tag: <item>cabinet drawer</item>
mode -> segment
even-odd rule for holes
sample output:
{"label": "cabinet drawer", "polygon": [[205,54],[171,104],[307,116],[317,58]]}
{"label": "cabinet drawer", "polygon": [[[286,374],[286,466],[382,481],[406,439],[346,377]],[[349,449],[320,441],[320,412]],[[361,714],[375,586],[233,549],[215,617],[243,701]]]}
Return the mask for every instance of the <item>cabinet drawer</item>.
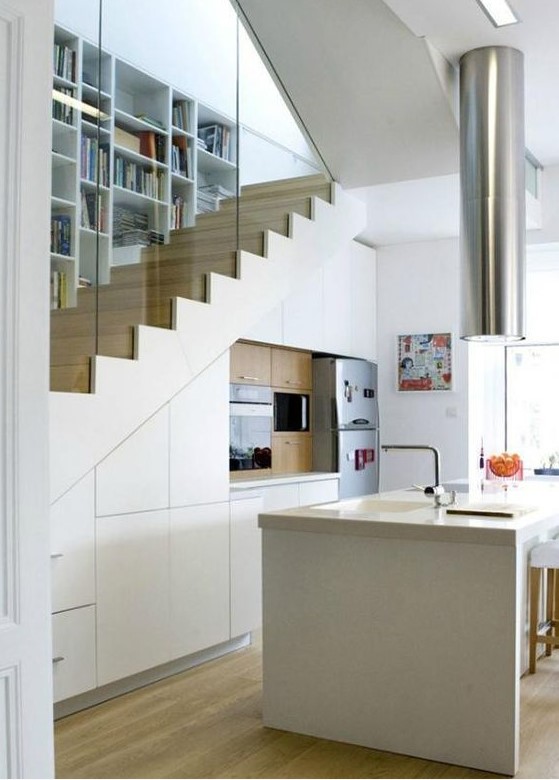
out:
{"label": "cabinet drawer", "polygon": [[305,506],[322,503],[337,501],[339,497],[339,482],[337,478],[330,480],[324,480],[299,483],[299,497],[301,506]]}
{"label": "cabinet drawer", "polygon": [[52,505],[50,514],[51,524],[51,549],[52,609],[54,613],[95,603],[94,538],[94,479],[92,471],[60,499]]}
{"label": "cabinet drawer", "polygon": [[53,673],[54,701],[57,702],[82,693],[96,687],[95,632],[95,606],[91,606],[56,613],[52,617],[53,639]]}

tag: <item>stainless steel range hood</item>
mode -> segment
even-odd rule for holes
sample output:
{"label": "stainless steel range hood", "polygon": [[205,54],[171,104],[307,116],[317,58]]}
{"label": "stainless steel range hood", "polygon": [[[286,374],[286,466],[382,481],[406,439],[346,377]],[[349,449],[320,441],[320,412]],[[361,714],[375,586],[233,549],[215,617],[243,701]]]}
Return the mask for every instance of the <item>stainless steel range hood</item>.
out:
{"label": "stainless steel range hood", "polygon": [[467,52],[460,60],[460,123],[462,314],[461,337],[469,340],[492,341],[513,341],[525,338],[525,166],[523,54],[515,49],[504,47],[484,47]]}

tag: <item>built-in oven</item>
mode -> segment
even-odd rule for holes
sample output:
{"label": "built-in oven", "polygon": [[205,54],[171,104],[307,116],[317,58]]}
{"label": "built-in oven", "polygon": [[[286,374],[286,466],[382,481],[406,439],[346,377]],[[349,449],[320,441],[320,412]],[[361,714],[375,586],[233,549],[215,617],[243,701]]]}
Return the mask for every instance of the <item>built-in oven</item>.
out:
{"label": "built-in oven", "polygon": [[271,469],[272,461],[271,441],[273,418],[273,393],[271,388],[254,385],[230,384],[230,471],[235,471],[249,469]]}
{"label": "built-in oven", "polygon": [[309,395],[289,392],[274,392],[274,431],[279,432],[300,432],[309,430]]}

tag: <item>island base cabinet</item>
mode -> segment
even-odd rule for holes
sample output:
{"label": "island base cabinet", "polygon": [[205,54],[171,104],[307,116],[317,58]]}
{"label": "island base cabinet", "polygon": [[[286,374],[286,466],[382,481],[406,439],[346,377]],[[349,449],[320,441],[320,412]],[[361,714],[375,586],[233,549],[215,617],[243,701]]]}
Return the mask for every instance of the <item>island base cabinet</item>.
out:
{"label": "island base cabinet", "polygon": [[174,658],[190,654],[226,641],[230,638],[229,621],[229,502],[172,509],[170,515],[170,592],[171,614],[171,656]]}
{"label": "island base cabinet", "polygon": [[518,763],[518,700],[516,556],[514,546],[468,543],[454,543],[281,529],[263,526],[263,721],[270,727],[513,776]]}
{"label": "island base cabinet", "polygon": [[56,613],[52,617],[53,645],[53,678],[54,698],[55,702],[78,695],[96,687],[95,632],[95,609],[93,605]]}
{"label": "island base cabinet", "polygon": [[262,510],[262,497],[243,498],[231,501],[230,529],[231,589],[231,636],[236,637],[260,628],[262,624],[262,579],[261,556],[261,531],[258,525],[258,515]]}

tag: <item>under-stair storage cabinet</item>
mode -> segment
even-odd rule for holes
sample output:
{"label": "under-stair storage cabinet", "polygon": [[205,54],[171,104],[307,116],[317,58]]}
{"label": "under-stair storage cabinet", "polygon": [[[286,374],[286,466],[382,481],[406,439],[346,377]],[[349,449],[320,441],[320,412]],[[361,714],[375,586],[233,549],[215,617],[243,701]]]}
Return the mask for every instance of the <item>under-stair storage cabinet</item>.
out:
{"label": "under-stair storage cabinet", "polygon": [[273,347],[271,351],[272,363],[271,371],[272,377],[272,387],[291,390],[295,392],[312,389],[312,353]]}
{"label": "under-stair storage cabinet", "polygon": [[51,552],[52,574],[53,642],[53,676],[55,702],[79,694],[96,687],[95,633],[95,600],[94,480],[92,471],[54,503],[51,509]]}
{"label": "under-stair storage cabinet", "polygon": [[230,638],[229,571],[229,502],[172,509],[170,515],[170,592],[171,614],[171,657],[176,658],[191,654],[226,641]]}
{"label": "under-stair storage cabinet", "polygon": [[273,470],[274,474],[298,473],[308,472],[312,470],[312,435],[309,433],[275,433],[272,437],[272,456]]}
{"label": "under-stair storage cabinet", "polygon": [[230,353],[230,380],[232,383],[251,384],[270,386],[272,381],[271,376],[271,349],[270,347],[238,342],[232,345]]}
{"label": "under-stair storage cabinet", "polygon": [[231,636],[235,637],[259,628],[262,624],[262,581],[261,558],[261,531],[258,525],[258,515],[263,506],[261,492],[248,490],[232,494],[230,506],[230,555],[231,577]]}
{"label": "under-stair storage cabinet", "polygon": [[169,510],[97,517],[97,620],[98,684],[103,685],[164,663],[169,660],[170,609],[169,596]]}
{"label": "under-stair storage cabinet", "polygon": [[[301,393],[306,395],[312,404],[312,354],[308,352],[272,347],[272,385],[274,390],[284,393]],[[272,457],[273,471],[277,474],[307,472],[312,469],[312,432],[309,430],[300,432],[274,432],[272,436]],[[310,420],[310,409],[308,409],[308,417]]]}

